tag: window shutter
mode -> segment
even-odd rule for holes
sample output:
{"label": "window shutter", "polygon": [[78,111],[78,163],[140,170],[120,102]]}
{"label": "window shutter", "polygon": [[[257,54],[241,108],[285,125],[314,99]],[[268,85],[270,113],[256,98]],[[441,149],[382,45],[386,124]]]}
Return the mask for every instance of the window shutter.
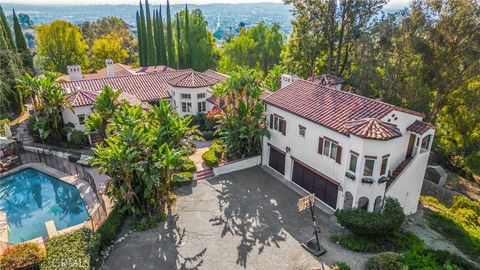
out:
{"label": "window shutter", "polygon": [[322,154],[323,153],[324,139],[321,137],[319,137],[318,152],[320,154]]}
{"label": "window shutter", "polygon": [[273,117],[274,119],[273,114],[270,114],[270,119],[269,123],[270,129],[273,129],[273,124],[274,120]]}
{"label": "window shutter", "polygon": [[286,121],[285,120],[281,120],[283,124],[282,126],[281,133],[284,135],[286,135]]}
{"label": "window shutter", "polygon": [[342,147],[340,146],[337,147],[336,162],[339,164],[341,164],[341,161]]}

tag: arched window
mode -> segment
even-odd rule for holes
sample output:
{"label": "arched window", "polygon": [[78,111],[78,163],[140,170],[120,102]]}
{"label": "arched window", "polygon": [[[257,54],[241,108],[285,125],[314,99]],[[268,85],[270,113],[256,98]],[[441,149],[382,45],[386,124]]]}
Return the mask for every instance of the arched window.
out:
{"label": "arched window", "polygon": [[343,207],[345,209],[351,209],[353,204],[353,195],[349,192],[347,191],[345,194],[344,202]]}
{"label": "arched window", "polygon": [[358,209],[362,209],[363,210],[368,211],[369,201],[369,199],[365,197],[361,197],[358,202]]}
{"label": "arched window", "polygon": [[427,150],[429,150],[431,139],[432,135],[429,135],[425,136],[422,140],[421,148]]}
{"label": "arched window", "polygon": [[379,197],[376,197],[374,204],[374,212],[380,212],[382,207],[382,196],[377,196]]}

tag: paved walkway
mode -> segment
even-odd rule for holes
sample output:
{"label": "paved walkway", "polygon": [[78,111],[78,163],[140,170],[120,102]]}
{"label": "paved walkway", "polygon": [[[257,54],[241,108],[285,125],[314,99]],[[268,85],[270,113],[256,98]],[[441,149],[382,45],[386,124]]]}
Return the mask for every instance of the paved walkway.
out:
{"label": "paved walkway", "polygon": [[195,164],[197,168],[197,172],[205,169],[209,169],[209,167],[203,162],[202,155],[204,153],[208,150],[211,145],[211,141],[204,141],[206,142],[198,141],[194,141],[195,146],[196,144],[196,149],[195,153],[189,156],[189,157]]}
{"label": "paved walkway", "polygon": [[300,196],[259,167],[253,168],[196,182],[192,186],[180,188],[176,207],[167,221],[148,231],[132,233],[114,247],[106,263],[106,269],[266,269],[321,269],[321,260],[329,264],[339,261],[345,261],[354,269],[361,269],[368,256],[344,250],[328,240],[329,234],[332,229],[332,217],[321,213],[317,208],[322,231],[321,240],[328,252],[318,259],[303,249],[300,243],[314,236],[310,212],[298,213],[296,203]]}

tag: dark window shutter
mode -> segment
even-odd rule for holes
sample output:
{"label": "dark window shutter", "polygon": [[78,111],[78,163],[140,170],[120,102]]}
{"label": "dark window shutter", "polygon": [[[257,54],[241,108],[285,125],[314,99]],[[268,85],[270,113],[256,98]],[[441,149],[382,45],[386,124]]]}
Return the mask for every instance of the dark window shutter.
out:
{"label": "dark window shutter", "polygon": [[281,133],[284,135],[286,135],[286,121],[285,120],[281,120],[281,121],[283,124],[281,128]]}
{"label": "dark window shutter", "polygon": [[274,117],[273,114],[270,114],[270,124],[269,122],[270,129],[274,129],[273,128]]}
{"label": "dark window shutter", "polygon": [[341,160],[342,148],[343,147],[339,146],[337,148],[336,158],[336,162],[339,164],[341,164]]}
{"label": "dark window shutter", "polygon": [[320,137],[319,137],[318,152],[320,154],[322,154],[323,153],[324,139]]}

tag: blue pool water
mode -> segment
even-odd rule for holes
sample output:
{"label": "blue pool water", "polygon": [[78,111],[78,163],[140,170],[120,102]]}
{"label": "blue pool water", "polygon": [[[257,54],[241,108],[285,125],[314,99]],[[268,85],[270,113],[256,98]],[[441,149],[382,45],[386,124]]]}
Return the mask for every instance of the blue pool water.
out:
{"label": "blue pool water", "polygon": [[46,221],[53,220],[58,231],[81,223],[89,218],[87,210],[81,197],[78,191],[75,187],[55,178],[34,169],[27,168],[0,179],[0,208],[7,216],[9,235],[9,242],[14,244],[26,241],[41,236],[47,236],[47,231],[45,225]]}

